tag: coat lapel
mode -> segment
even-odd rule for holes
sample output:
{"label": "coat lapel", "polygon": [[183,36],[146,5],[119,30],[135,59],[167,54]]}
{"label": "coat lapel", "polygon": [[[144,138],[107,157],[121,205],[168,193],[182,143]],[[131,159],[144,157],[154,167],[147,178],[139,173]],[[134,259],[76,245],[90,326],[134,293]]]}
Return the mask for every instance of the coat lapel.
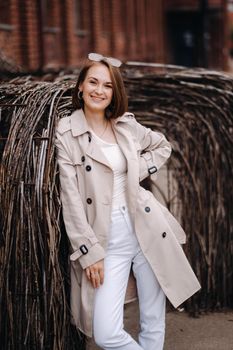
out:
{"label": "coat lapel", "polygon": [[[92,139],[90,143],[89,141],[88,144],[85,153],[86,151],[86,155],[98,162],[103,164],[111,168],[111,167],[107,159],[102,151],[100,147],[95,141],[92,137]],[[90,136],[91,138],[91,135]]]}
{"label": "coat lapel", "polygon": [[97,161],[109,167],[110,167],[110,165],[100,148],[92,137],[91,132],[86,120],[83,110],[79,109],[81,110],[76,110],[71,116],[71,125],[72,135],[75,137],[79,136],[78,139],[81,148],[84,154],[85,154],[96,161]]}

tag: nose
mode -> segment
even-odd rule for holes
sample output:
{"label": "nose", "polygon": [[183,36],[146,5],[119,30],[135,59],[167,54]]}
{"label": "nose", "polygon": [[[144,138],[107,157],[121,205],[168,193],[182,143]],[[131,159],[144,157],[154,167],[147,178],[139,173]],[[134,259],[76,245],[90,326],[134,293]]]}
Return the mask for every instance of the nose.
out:
{"label": "nose", "polygon": [[98,84],[100,85],[96,86],[95,92],[100,95],[101,94],[103,93],[103,89],[102,85]]}

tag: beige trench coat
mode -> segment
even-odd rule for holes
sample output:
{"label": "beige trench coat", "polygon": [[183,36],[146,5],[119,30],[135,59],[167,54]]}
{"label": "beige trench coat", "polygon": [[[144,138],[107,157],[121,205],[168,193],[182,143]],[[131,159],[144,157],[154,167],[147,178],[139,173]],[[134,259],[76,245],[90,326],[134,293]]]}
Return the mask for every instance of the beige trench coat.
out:
{"label": "beige trench coat", "polygon": [[[71,258],[71,308],[74,321],[77,327],[88,336],[92,336],[92,324],[93,302],[95,292],[84,271],[86,267],[105,257],[105,250],[107,245],[110,223],[113,181],[113,173],[107,160],[92,136],[82,110],[76,110],[71,116],[63,118],[59,121],[56,132],[57,157],[60,171],[61,195],[64,221],[71,245],[72,251]],[[160,168],[171,154],[170,144],[163,135],[139,124],[131,113],[125,113],[124,115],[111,121],[118,142],[127,160],[128,169],[127,174],[127,198],[129,210],[142,251],[150,264],[164,292],[175,308],[200,289],[200,285],[189,264],[180,244],[185,243],[185,233],[179,224],[166,208],[155,199],[152,193],[142,188],[138,183],[149,175],[148,169],[155,170]]]}

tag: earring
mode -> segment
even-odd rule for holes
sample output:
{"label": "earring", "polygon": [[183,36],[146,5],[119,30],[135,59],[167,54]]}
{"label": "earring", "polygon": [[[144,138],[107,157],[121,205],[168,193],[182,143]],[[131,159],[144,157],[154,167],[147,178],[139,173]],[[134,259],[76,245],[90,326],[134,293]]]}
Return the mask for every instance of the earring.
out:
{"label": "earring", "polygon": [[82,91],[78,91],[78,99],[81,100],[82,100],[82,93],[83,95]]}

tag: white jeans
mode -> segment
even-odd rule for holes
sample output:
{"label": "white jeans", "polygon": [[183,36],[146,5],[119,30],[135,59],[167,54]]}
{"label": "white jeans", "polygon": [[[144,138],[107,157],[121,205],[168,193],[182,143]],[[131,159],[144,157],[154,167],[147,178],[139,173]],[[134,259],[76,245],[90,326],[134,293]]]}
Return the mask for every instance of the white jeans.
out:
{"label": "white jeans", "polygon": [[[104,263],[104,283],[96,290],[93,320],[93,331],[96,344],[103,349],[128,350],[163,350],[165,327],[165,296],[150,266],[142,253],[135,234],[126,208],[124,206],[113,211],[112,216],[108,247]],[[136,278],[139,302],[140,318],[140,331],[137,343],[123,328],[123,317],[124,301],[131,264]]]}

